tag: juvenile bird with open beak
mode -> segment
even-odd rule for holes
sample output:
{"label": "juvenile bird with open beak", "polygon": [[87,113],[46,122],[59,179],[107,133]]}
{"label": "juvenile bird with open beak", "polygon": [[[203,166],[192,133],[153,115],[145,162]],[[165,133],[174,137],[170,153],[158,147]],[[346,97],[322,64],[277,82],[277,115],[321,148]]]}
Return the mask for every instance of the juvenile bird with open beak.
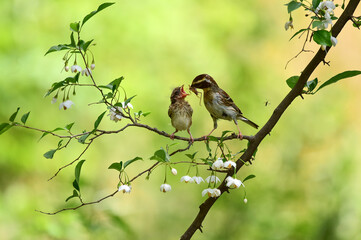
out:
{"label": "juvenile bird with open beak", "polygon": [[192,124],[192,118],[193,110],[189,103],[185,100],[185,97],[190,94],[188,94],[184,91],[183,84],[181,87],[177,87],[173,90],[170,98],[171,102],[171,103],[168,110],[168,114],[171,119],[171,122],[172,126],[177,130],[171,134],[171,139],[174,139],[174,134],[178,132],[178,131],[187,130],[187,131],[190,136],[190,140],[193,144],[194,140],[190,131],[190,128]]}
{"label": "juvenile bird with open beak", "polygon": [[207,138],[217,127],[217,119],[233,120],[237,127],[239,133],[238,136],[242,140],[243,136],[238,126],[237,120],[240,120],[244,122],[257,129],[258,125],[253,122],[245,117],[243,115],[241,111],[235,104],[228,94],[218,86],[216,82],[210,75],[206,74],[202,74],[195,77],[190,88],[197,96],[199,92],[198,93],[197,89],[203,89],[203,97],[204,103],[206,108],[210,114],[213,120],[214,126],[213,130],[205,137]]}

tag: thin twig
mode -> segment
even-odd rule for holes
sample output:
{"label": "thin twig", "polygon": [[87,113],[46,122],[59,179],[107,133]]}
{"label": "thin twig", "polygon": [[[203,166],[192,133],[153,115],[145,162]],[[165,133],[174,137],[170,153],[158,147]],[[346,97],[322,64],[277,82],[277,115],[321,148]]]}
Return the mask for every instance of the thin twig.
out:
{"label": "thin twig", "polygon": [[56,177],[59,173],[62,170],[67,167],[71,165],[80,159],[82,156],[88,149],[93,141],[90,141],[89,144],[88,142],[86,147],[76,159],[69,163],[59,168],[55,174],[50,178],[47,180],[49,181]]}
{"label": "thin twig", "polygon": [[71,210],[75,210],[81,208],[81,207],[93,204],[99,203],[104,200],[113,196],[118,193],[118,190],[116,190],[116,191],[98,200],[91,202],[84,202],[81,204],[75,207],[71,208],[64,208],[55,212],[46,212],[38,210],[34,210],[37,212],[48,215],[55,215],[61,212]]}
{"label": "thin twig", "polygon": [[[54,136],[60,138],[77,138],[90,133],[91,132],[85,132],[80,134],[72,135],[60,135],[56,134],[51,131],[45,130],[40,129],[28,126],[19,124],[18,123],[14,123],[14,126],[19,127],[20,127],[37,131],[53,135]],[[64,130],[66,130],[65,127]]]}

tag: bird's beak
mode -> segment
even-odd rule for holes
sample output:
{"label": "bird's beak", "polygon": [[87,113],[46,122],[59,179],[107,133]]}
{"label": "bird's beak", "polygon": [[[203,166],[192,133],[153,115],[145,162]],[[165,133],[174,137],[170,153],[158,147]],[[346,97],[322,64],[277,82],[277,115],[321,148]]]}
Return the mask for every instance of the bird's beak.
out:
{"label": "bird's beak", "polygon": [[198,96],[199,92],[197,90],[193,85],[193,83],[190,87],[189,85],[189,90],[190,90]]}
{"label": "bird's beak", "polygon": [[181,88],[181,97],[183,98],[189,95],[189,94],[186,93],[184,89],[184,85],[182,85]]}

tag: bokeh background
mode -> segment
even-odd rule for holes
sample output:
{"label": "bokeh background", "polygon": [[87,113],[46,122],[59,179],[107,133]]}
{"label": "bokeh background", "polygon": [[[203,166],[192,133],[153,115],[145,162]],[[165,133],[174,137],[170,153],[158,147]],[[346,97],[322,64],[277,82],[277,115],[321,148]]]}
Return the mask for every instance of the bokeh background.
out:
{"label": "bokeh background", "polygon": [[[285,68],[286,63],[302,49],[303,39],[288,40],[298,29],[308,26],[302,10],[294,14],[294,30],[285,32],[284,24],[289,19],[283,1],[208,1],[176,0],[171,2],[158,0],[129,1],[124,0],[103,11],[88,22],[83,31],[83,39],[94,39],[97,44],[92,50],[96,58],[96,68],[93,73],[98,84],[106,84],[120,76],[126,77],[122,84],[128,96],[137,95],[132,102],[136,111],[152,112],[142,122],[170,133],[174,131],[167,115],[171,90],[182,84],[188,85],[197,74],[208,73],[227,91],[248,117],[262,126],[289,89],[285,82],[288,77],[299,74],[314,54],[303,53]],[[280,120],[271,135],[262,142],[253,165],[242,169],[237,175],[241,179],[250,174],[255,174],[256,178],[246,184],[248,203],[243,204],[244,190],[236,190],[222,196],[216,203],[204,221],[204,233],[196,232],[195,239],[361,239],[361,163],[361,108],[361,78],[355,76],[324,89],[314,96],[305,96],[304,100],[297,98]],[[63,151],[56,153],[54,159],[45,159],[42,154],[56,147],[57,139],[49,136],[39,141],[41,134],[27,129],[13,128],[0,136],[0,239],[178,239],[193,220],[202,201],[201,191],[208,186],[179,183],[181,176],[186,174],[187,166],[176,165],[178,176],[168,175],[168,181],[172,186],[172,191],[165,194],[158,191],[164,177],[164,167],[157,168],[147,181],[144,176],[134,182],[131,195],[119,194],[101,203],[52,216],[40,214],[35,209],[50,212],[77,204],[74,199],[65,204],[65,200],[72,192],[74,166],[67,168],[51,181],[47,181],[58,168],[73,160],[82,150],[83,146],[75,143]],[[42,0],[8,0],[0,2],[0,122],[6,122],[11,114],[20,106],[19,116],[31,110],[27,125],[51,130],[75,121],[74,130],[78,132],[91,128],[96,118],[105,109],[99,105],[87,105],[101,99],[95,89],[81,88],[71,99],[76,104],[66,111],[57,109],[59,103],[51,104],[51,97],[42,97],[53,82],[62,80],[71,74],[62,71],[62,53],[44,54],[50,46],[68,42],[70,32],[68,23],[80,20],[99,5],[102,1]],[[117,172],[107,169],[111,163],[140,156],[145,159],[130,166],[128,174],[132,176],[154,164],[149,159],[154,151],[174,142],[143,129],[128,129],[120,134],[107,136],[96,142],[86,154],[81,177],[82,194],[85,201],[96,200],[114,191],[117,184]],[[359,31],[348,24],[338,38],[339,44],[326,56],[332,67],[320,65],[313,75],[323,82],[344,70],[361,70],[361,36]],[[198,138],[212,129],[212,119],[193,94],[188,99],[194,108],[193,135]],[[101,129],[118,129],[125,125],[125,121],[114,123],[106,117],[100,125]],[[215,135],[219,135],[223,130],[237,130],[231,122],[221,121]],[[187,153],[198,151],[198,157],[205,156],[205,145],[197,142]],[[244,149],[246,142],[234,140],[228,144],[234,152]],[[243,124],[239,124],[245,135],[255,134],[255,130]],[[185,160],[185,154],[179,154],[170,159],[175,162]],[[185,142],[178,142],[172,149],[185,147]],[[200,174],[205,178],[210,173],[203,169]],[[317,50],[317,46],[310,44],[308,49]],[[81,78],[85,84],[89,79]]]}

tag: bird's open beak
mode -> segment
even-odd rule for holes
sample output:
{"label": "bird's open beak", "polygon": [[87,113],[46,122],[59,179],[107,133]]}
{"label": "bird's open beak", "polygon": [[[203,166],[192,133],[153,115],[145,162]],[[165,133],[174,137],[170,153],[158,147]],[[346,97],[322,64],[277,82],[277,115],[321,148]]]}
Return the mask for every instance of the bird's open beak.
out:
{"label": "bird's open beak", "polygon": [[183,86],[185,85],[182,85],[181,88],[181,97],[183,98],[189,95],[189,94],[186,93]]}

